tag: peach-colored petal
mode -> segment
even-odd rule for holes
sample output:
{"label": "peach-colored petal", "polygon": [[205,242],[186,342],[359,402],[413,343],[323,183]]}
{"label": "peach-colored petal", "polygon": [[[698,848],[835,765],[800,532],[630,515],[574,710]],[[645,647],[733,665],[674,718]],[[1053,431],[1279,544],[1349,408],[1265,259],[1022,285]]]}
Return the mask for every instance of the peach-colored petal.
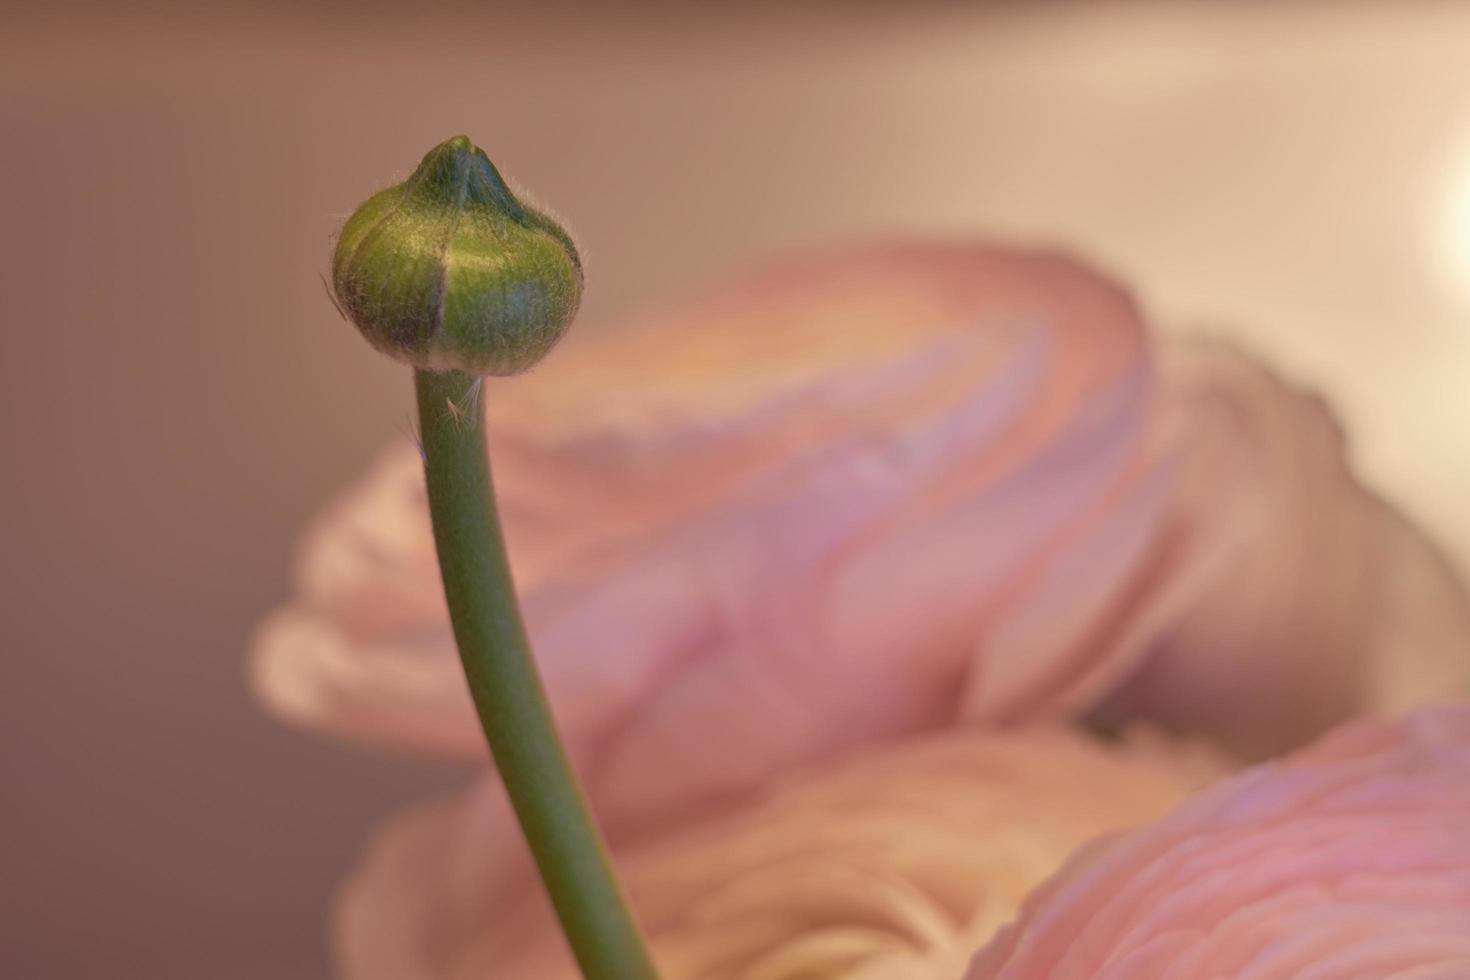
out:
{"label": "peach-colored petal", "polygon": [[[1219,760],[1199,750],[1142,738],[1111,746],[1058,728],[1011,735],[959,731],[868,748],[792,777],[725,810],[669,828],[650,829],[614,847],[617,862],[667,980],[786,980],[843,977],[852,980],[936,980],[958,976],[973,946],[1014,914],[1025,894],[1079,844],[1102,832],[1152,819],[1222,769]],[[460,803],[439,805],[400,821],[382,836],[344,894],[339,920],[339,948],[347,980],[553,980],[575,976],[542,898],[504,846],[514,838],[504,797],[488,782]]]}
{"label": "peach-colored petal", "polygon": [[1158,822],[1091,846],[1028,900],[1020,917],[976,956],[967,980],[1409,980],[1470,977],[1470,704],[1422,710],[1398,722],[1366,721],[1349,726],[1280,763],[1264,765],[1210,788]]}

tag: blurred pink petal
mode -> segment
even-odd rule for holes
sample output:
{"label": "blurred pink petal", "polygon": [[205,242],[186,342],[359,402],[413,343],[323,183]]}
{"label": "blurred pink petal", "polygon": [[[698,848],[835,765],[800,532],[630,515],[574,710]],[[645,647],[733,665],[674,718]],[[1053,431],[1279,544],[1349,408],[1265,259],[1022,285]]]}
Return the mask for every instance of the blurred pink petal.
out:
{"label": "blurred pink petal", "polygon": [[1426,539],[1391,507],[1357,483],[1346,462],[1343,435],[1320,400],[1288,386],[1238,351],[1211,345],[1165,347],[1160,362],[1159,442],[1177,462],[1170,509],[1142,594],[1171,610],[1145,630],[1149,648],[1138,670],[1100,713],[1118,719],[1145,716],[1175,728],[1219,734],[1238,752],[1257,757],[1289,749],[1362,712],[1390,715],[1470,688],[1470,607],[1462,583]]}
{"label": "blurred pink petal", "polygon": [[[1402,706],[1468,676],[1465,594],[1425,543],[1350,477],[1336,431],[1320,406],[1229,350],[1170,350],[1156,371],[1137,312],[1117,285],[1061,257],[974,245],[911,245],[851,249],[782,263],[705,303],[602,333],[587,331],[541,369],[490,393],[492,448],[512,556],[551,697],[600,813],[612,824],[675,811],[856,743],[973,720],[1010,724],[1101,709],[1108,720],[1148,714],[1258,753],[1293,745],[1356,711]],[[302,553],[299,598],[264,627],[254,660],[258,687],[282,716],[350,735],[480,757],[483,751],[445,622],[416,455],[404,444],[315,526]]]}
{"label": "blurred pink petal", "polygon": [[[1221,770],[1210,754],[1140,737],[1115,747],[1057,728],[1011,735],[958,731],[865,749],[792,777],[725,810],[670,828],[650,827],[614,848],[616,860],[667,980],[781,980],[842,977],[848,980],[950,980],[960,974],[972,949],[1017,912],[1023,897],[1078,845],[1102,832],[1151,820]],[[485,782],[463,801],[428,808],[401,820],[383,834],[344,893],[338,917],[339,958],[347,980],[572,980],[575,974],[538,887],[527,878],[507,805],[497,784]]]}
{"label": "blurred pink petal", "polygon": [[1399,722],[1360,721],[1280,763],[1264,765],[1210,788],[1158,822],[1086,848],[1027,902],[1019,920],[977,955],[966,980],[1383,980],[1454,980],[1470,976],[1470,704],[1421,711]]}

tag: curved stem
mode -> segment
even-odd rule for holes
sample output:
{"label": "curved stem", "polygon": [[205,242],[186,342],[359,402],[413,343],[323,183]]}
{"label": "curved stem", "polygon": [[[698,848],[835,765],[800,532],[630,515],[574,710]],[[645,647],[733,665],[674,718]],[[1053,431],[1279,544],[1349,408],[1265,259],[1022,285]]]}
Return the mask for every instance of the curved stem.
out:
{"label": "curved stem", "polygon": [[656,972],[616,882],[599,835],[560,742],[525,633],[502,538],[490,474],[478,380],[462,373],[415,371],[415,382],[434,535],[454,634],[483,729],[529,845],[581,971],[588,980],[655,980]]}

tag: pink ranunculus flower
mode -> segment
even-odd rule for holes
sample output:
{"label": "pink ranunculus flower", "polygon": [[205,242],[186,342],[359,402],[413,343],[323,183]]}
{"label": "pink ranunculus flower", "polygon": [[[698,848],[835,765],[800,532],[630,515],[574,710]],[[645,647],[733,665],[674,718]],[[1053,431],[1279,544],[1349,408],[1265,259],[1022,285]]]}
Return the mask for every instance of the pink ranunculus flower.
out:
{"label": "pink ranunculus flower", "polygon": [[[1223,770],[1213,753],[1139,735],[1113,745],[1061,727],[1039,727],[1008,735],[968,728],[861,748],[806,771],[798,770],[733,804],[671,826],[648,826],[613,850],[616,862],[666,980],[954,980],[975,947],[1016,914],[1025,895],[1079,845],[1099,834],[1151,820]],[[507,873],[506,853],[519,842],[499,784],[487,780],[468,797],[404,817],[384,833],[342,895],[337,922],[338,957],[346,980],[570,980],[577,975],[542,894],[526,872]]]}
{"label": "pink ranunculus flower", "polygon": [[[539,659],[571,751],[610,829],[729,792],[850,745],[971,721],[1012,724],[1097,709],[1111,720],[1149,714],[1259,754],[1295,744],[1356,711],[1398,707],[1467,678],[1469,627],[1463,590],[1420,537],[1352,479],[1337,431],[1319,404],[1228,349],[1167,347],[1156,361],[1136,309],[1116,283],[1059,256],[977,245],[862,246],[782,262],[709,299],[605,332],[582,331],[538,371],[489,392],[492,453],[512,557]],[[417,456],[405,441],[312,528],[301,558],[298,597],[262,630],[254,661],[257,686],[281,716],[341,733],[477,757],[484,752],[446,623]]]}
{"label": "pink ranunculus flower", "polygon": [[1030,899],[1020,917],[976,956],[966,980],[1460,980],[1470,976],[1470,703],[1421,711],[1397,722],[1365,721],[1349,726],[1281,762],[1264,765],[1208,789],[1156,823],[1087,847]]}

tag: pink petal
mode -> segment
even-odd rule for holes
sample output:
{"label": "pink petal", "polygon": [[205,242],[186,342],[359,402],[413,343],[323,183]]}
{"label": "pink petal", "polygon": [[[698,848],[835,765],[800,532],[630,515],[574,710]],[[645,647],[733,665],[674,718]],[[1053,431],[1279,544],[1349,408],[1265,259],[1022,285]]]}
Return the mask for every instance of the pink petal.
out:
{"label": "pink petal", "polygon": [[[1092,711],[1111,724],[1141,716],[1216,736],[1253,755],[1293,746],[1356,711],[1398,709],[1470,679],[1470,615],[1461,585],[1412,529],[1351,478],[1337,431],[1320,406],[1237,353],[1214,347],[1168,347],[1154,366],[1139,316],[1116,284],[1060,257],[976,245],[865,246],[785,261],[706,301],[605,332],[585,331],[541,369],[489,392],[493,456],[512,555],[540,661],[561,721],[606,820],[632,824],[737,791],[786,768],[867,741],[971,721],[1005,725]],[[281,715],[348,735],[476,757],[484,755],[445,621],[416,455],[404,444],[307,536],[297,601],[261,633],[255,660],[257,686]]]}
{"label": "pink petal", "polygon": [[1470,976],[1470,704],[1425,710],[1398,722],[1366,721],[1351,726],[1279,763],[1264,765],[1207,790],[1156,823],[1084,850],[1028,901],[1019,919],[977,955],[966,980],[1216,980],[1385,980],[1389,978]]}
{"label": "pink petal", "polygon": [[1168,348],[1156,425],[1158,453],[1174,467],[1174,492],[1157,540],[1159,560],[1139,589],[1160,611],[1137,670],[1102,713],[1117,719],[1144,716],[1181,729],[1214,733],[1239,752],[1258,757],[1294,747],[1361,712],[1390,714],[1470,688],[1470,601],[1446,562],[1412,526],[1353,478],[1344,455],[1342,435],[1321,401],[1291,387],[1239,352],[1215,344]]}
{"label": "pink petal", "polygon": [[[1058,257],[973,245],[862,247],[782,264],[703,304],[572,344],[545,368],[489,394],[492,445],[508,536],[539,656],[573,751],[623,797],[644,797],[618,774],[651,771],[665,753],[709,749],[665,780],[664,795],[688,799],[735,788],[759,774],[877,734],[929,728],[953,718],[955,679],[966,671],[976,641],[1043,547],[1057,542],[1114,487],[1130,480],[1146,434],[1148,378],[1141,326],[1126,298],[1110,282]],[[480,755],[442,610],[416,463],[406,446],[317,527],[303,556],[301,600],[257,645],[257,684],[282,714],[351,735]],[[721,770],[738,744],[746,761]],[[1145,525],[1129,500],[1134,537]]]}

